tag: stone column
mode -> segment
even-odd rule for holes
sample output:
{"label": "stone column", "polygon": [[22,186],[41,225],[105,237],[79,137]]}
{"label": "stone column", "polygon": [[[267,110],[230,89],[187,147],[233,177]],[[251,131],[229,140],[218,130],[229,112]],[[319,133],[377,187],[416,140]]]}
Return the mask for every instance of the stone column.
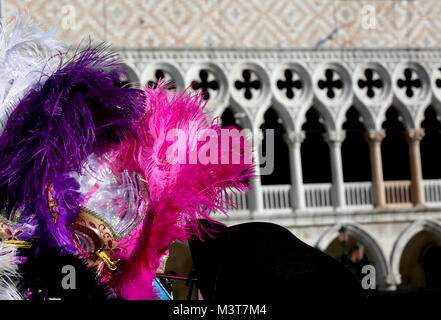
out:
{"label": "stone column", "polygon": [[252,155],[254,160],[255,166],[255,173],[256,177],[250,180],[251,188],[250,192],[248,193],[249,197],[248,196],[249,202],[249,208],[252,215],[254,215],[263,212],[264,207],[263,204],[263,194],[260,176],[260,168],[259,149],[261,146],[262,136],[260,131],[256,131],[251,138],[253,143],[253,153]]}
{"label": "stone column", "polygon": [[291,204],[293,208],[300,210],[305,208],[305,196],[303,184],[302,165],[300,148],[305,136],[304,132],[289,132],[288,134],[284,135],[284,139],[287,144],[289,149],[290,161],[291,188]]}
{"label": "stone column", "polygon": [[382,162],[381,147],[381,143],[385,136],[385,130],[370,130],[365,133],[365,137],[369,145],[370,150],[370,154],[371,176],[373,188],[373,196],[374,206],[380,208],[386,207],[385,187],[384,182],[383,175]]}
{"label": "stone column", "polygon": [[425,205],[424,194],[422,180],[422,170],[420,150],[420,142],[424,136],[424,129],[411,129],[405,132],[406,141],[408,141],[410,162],[411,184],[412,200],[415,206],[420,207],[424,207]]}
{"label": "stone column", "polygon": [[343,175],[343,171],[341,155],[341,144],[345,138],[345,131],[331,131],[324,134],[325,140],[329,143],[331,165],[332,179],[332,190],[333,204],[334,208],[340,208],[345,206],[345,193]]}

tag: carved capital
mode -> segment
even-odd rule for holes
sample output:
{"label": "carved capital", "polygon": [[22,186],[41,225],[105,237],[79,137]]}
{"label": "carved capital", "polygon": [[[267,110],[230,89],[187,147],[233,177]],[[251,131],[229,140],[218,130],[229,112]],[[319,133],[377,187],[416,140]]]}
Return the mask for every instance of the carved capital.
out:
{"label": "carved capital", "polygon": [[386,135],[385,130],[381,129],[383,130],[370,130],[365,133],[365,137],[369,144],[373,143],[377,143],[380,144],[385,137]]}
{"label": "carved capital", "polygon": [[420,142],[423,138],[425,134],[425,132],[423,128],[419,129],[410,129],[406,131],[405,132],[405,136],[407,141],[410,143]]}
{"label": "carved capital", "polygon": [[341,144],[344,140],[346,136],[346,135],[345,131],[329,131],[323,135],[326,142],[327,142],[330,144]]}
{"label": "carved capital", "polygon": [[298,144],[300,145],[303,141],[305,137],[305,135],[303,131],[298,131],[300,132],[289,132],[284,134],[283,137],[284,141],[289,145],[294,145]]}

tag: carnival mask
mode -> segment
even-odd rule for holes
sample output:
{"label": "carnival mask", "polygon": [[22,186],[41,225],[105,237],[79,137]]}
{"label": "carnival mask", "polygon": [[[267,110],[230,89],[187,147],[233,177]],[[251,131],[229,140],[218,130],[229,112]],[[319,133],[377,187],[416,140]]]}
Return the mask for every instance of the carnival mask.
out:
{"label": "carnival mask", "polygon": [[70,226],[74,242],[82,256],[88,259],[94,265],[98,265],[100,273],[105,272],[103,268],[107,267],[108,271],[115,272],[118,268],[118,260],[127,259],[135,246],[140,224],[148,214],[149,200],[147,188],[141,176],[135,173],[130,173],[126,170],[116,176],[106,164],[106,160],[102,161],[92,155],[81,175],[76,177],[80,185],[80,191],[84,196],[84,200],[79,210],[78,216]]}

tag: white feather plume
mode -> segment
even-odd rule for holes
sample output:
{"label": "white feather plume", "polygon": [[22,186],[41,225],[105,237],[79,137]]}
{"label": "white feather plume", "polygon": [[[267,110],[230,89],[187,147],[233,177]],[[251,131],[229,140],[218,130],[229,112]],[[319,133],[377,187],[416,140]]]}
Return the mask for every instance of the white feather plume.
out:
{"label": "white feather plume", "polygon": [[29,15],[20,15],[13,22],[6,24],[0,23],[0,134],[2,133],[9,117],[19,102],[29,90],[43,79],[43,68],[47,72],[46,66],[52,56],[62,49],[60,42],[55,39],[55,29],[45,33],[39,25],[32,23]]}
{"label": "white feather plume", "polygon": [[23,298],[15,285],[15,281],[19,280],[19,275],[17,271],[16,260],[16,252],[17,248],[14,246],[6,246],[0,243],[0,300],[23,300]]}

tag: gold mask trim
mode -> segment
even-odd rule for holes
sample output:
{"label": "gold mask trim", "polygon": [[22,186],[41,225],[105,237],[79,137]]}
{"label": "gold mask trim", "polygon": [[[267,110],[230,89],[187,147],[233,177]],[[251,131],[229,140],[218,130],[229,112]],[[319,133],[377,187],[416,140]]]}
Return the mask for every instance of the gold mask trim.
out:
{"label": "gold mask trim", "polygon": [[29,241],[13,240],[7,240],[3,242],[5,246],[6,245],[14,245],[20,248],[28,249],[32,247],[32,245]]}
{"label": "gold mask trim", "polygon": [[97,251],[96,250],[96,255],[101,259],[110,271],[115,271],[118,269],[117,264],[119,261],[120,260],[112,261],[110,258],[103,250],[104,250],[104,247]]}

